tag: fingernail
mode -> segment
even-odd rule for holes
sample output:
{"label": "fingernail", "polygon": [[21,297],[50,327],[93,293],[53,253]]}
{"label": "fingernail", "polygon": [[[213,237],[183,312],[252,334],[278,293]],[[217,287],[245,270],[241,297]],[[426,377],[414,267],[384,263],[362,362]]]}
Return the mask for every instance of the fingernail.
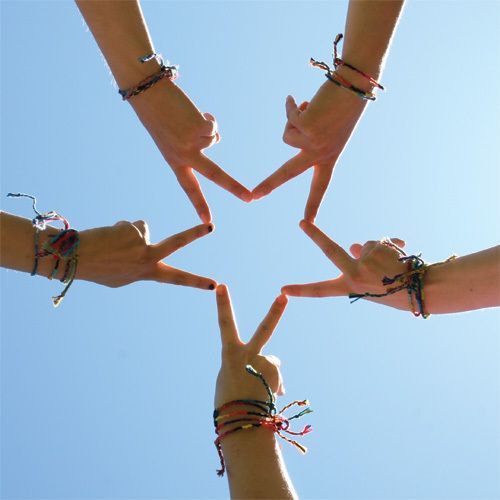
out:
{"label": "fingernail", "polygon": [[209,225],[208,223],[207,229],[208,233],[210,233],[214,230],[214,226],[211,222]]}
{"label": "fingernail", "polygon": [[215,289],[215,285],[214,284],[210,284],[208,287],[209,290],[213,290]]}

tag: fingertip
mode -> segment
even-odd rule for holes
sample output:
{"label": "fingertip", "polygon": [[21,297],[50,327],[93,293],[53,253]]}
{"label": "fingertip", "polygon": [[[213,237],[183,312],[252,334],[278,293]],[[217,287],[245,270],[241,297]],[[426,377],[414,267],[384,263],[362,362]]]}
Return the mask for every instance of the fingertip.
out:
{"label": "fingertip", "polygon": [[240,198],[245,202],[249,203],[254,200],[253,193],[247,190],[246,190],[241,193]]}
{"label": "fingertip", "polygon": [[215,225],[212,223],[210,223],[206,225],[207,232],[210,233],[214,231],[215,229]]}
{"label": "fingertip", "polygon": [[306,230],[309,226],[311,224],[308,220],[304,219],[303,219],[299,222],[299,226],[302,230]]}
{"label": "fingertip", "polygon": [[280,305],[286,305],[288,302],[288,298],[283,292],[276,298],[275,302]]}
{"label": "fingertip", "polygon": [[225,295],[227,295],[228,290],[226,285],[224,284],[218,284],[216,288],[216,292],[217,296],[221,297]]}

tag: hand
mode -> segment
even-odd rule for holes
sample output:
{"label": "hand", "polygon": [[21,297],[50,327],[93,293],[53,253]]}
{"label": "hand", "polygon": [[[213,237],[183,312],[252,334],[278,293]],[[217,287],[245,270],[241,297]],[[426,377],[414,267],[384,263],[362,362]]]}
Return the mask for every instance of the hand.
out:
{"label": "hand", "polygon": [[129,101],[143,124],[150,134],[162,154],[173,170],[179,182],[194,206],[201,220],[205,223],[212,221],[209,207],[193,170],[198,172],[247,203],[252,200],[251,192],[228,174],[201,152],[221,140],[216,120],[210,113],[201,113],[183,91],[168,79],[164,79],[142,94],[132,97]]}
{"label": "hand", "polygon": [[142,280],[147,280],[213,290],[218,283],[214,280],[189,273],[169,266],[160,261],[166,257],[195,240],[210,233],[214,229],[212,224],[199,225],[167,238],[156,244],[150,244],[148,224],[140,220],[133,223],[121,221],[112,226],[86,230],[79,232],[80,242],[78,253],[79,258],[76,278],[93,282],[111,287],[118,287]]}
{"label": "hand", "polygon": [[[321,249],[324,253],[340,270],[343,274],[334,279],[315,283],[287,285],[282,288],[282,293],[290,296],[317,297],[347,296],[351,293],[385,293],[388,288],[381,283],[384,276],[392,277],[407,270],[406,264],[399,261],[400,253],[394,248],[379,241],[369,241],[362,245],[358,243],[351,245],[350,250],[353,257],[349,256],[346,251],[331,239],[313,224],[303,220],[299,225],[304,231]],[[405,290],[380,298],[366,298],[372,301],[408,311],[408,298]],[[405,247],[405,241],[392,237],[391,242],[400,248]]]}
{"label": "hand", "polygon": [[253,198],[258,199],[268,194],[281,185],[299,175],[313,166],[314,170],[310,191],[305,210],[304,218],[310,222],[314,222],[323,198],[327,190],[337,161],[340,156],[365,108],[366,102],[344,89],[337,87],[328,80],[320,88],[310,103],[304,102],[298,107],[292,96],[288,96],[286,100],[286,108],[287,120],[282,140],[287,144],[301,150],[298,154],[289,160],[253,190]]}
{"label": "hand", "polygon": [[247,373],[245,366],[249,364],[262,374],[275,394],[284,394],[283,381],[279,370],[280,360],[274,356],[265,356],[260,353],[271,337],[287,305],[287,298],[283,295],[277,297],[266,316],[248,343],[242,342],[239,336],[228,290],[225,285],[219,285],[216,290],[218,314],[222,345],[222,364],[217,379],[215,397],[215,409],[226,403],[238,399],[256,399],[266,401],[268,396],[264,387],[259,380]]}

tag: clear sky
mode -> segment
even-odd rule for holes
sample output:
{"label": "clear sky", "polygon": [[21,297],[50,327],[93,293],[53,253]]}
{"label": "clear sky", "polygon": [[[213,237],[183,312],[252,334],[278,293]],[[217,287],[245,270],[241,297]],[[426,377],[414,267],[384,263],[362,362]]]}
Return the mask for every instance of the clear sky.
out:
{"label": "clear sky", "polygon": [[[59,309],[53,309],[50,299],[60,285],[12,271],[1,270],[1,492],[4,499],[226,498],[226,480],[216,477],[218,463],[211,418],[214,382],[219,366],[219,340],[214,293],[145,282],[114,290],[77,281]],[[310,452],[303,457],[290,447],[283,446],[287,464],[301,498],[426,499],[491,499],[500,497],[500,341],[497,309],[419,320],[406,313],[363,302],[350,305],[347,298],[332,299],[292,299],[268,350],[282,358],[287,400],[309,397],[315,412],[308,418],[315,431],[303,439]],[[470,253],[499,243],[499,2],[473,1],[410,1],[404,12],[382,80],[388,89],[368,109],[340,162],[316,223],[343,246],[389,235],[407,239],[409,251],[421,251],[428,261]],[[4,198],[9,190],[37,194],[40,209],[61,211],[79,229],[108,225],[123,219],[149,221],[153,242],[199,223],[195,212],[130,107],[121,102],[109,72],[75,5],[69,1],[1,1],[1,208],[31,218],[29,202]],[[142,5],[157,49],[181,68],[179,84],[202,109],[217,116],[223,141],[207,153],[251,189],[295,152],[281,142],[286,94],[308,100],[324,80],[322,73],[308,66],[309,56],[328,61],[333,37],[343,29],[347,2],[153,2]],[[249,206],[207,181],[201,181],[217,226],[215,232],[179,252],[166,262],[229,284],[243,339],[252,333],[283,284],[328,279],[338,272],[299,228],[310,180],[309,172]]]}

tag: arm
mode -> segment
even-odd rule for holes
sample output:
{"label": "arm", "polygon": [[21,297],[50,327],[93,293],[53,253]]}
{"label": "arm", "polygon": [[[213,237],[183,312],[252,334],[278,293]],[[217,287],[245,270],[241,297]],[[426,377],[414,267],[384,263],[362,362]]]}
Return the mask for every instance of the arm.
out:
{"label": "arm", "polygon": [[256,429],[249,432],[241,432],[228,436],[222,444],[223,452],[226,459],[227,472],[231,498],[255,498],[297,499],[298,497],[293,487],[275,436],[268,429]]}
{"label": "arm", "polygon": [[[264,401],[269,397],[260,381],[246,372],[245,365],[250,364],[265,377],[273,393],[283,394],[283,384],[279,370],[279,360],[273,356],[264,356],[260,352],[272,335],[287,304],[287,297],[281,296],[276,299],[267,315],[248,344],[243,343],[239,337],[227,287],[219,284],[216,294],[222,343],[222,364],[217,380],[214,404],[216,408],[228,402],[240,399],[255,399]],[[274,433],[268,429],[260,427],[248,430],[242,430],[229,435],[220,441],[227,471],[231,498],[267,498],[296,499],[297,495],[288,474]]]}
{"label": "arm", "polygon": [[[310,238],[322,249],[325,254],[343,273],[333,280],[299,285],[287,285],[282,288],[282,292],[288,295],[313,297],[346,296],[353,294],[385,294],[390,287],[382,284],[383,277],[392,277],[407,271],[406,265],[399,260],[402,254],[393,246],[387,245],[386,240],[378,241],[368,241],[363,245],[356,243],[351,246],[352,257],[341,247],[315,226],[302,220],[301,227]],[[453,313],[498,306],[500,305],[500,245],[492,248],[451,260],[438,265],[430,265],[423,278],[425,312],[431,314]],[[409,310],[407,293],[404,289],[396,293],[382,297],[365,297],[369,300],[402,310]],[[391,242],[401,249],[406,245],[404,241],[392,238]]]}
{"label": "arm", "polygon": [[500,306],[500,245],[489,249],[461,257],[436,267],[430,268],[425,277],[425,288],[426,304],[430,313],[436,314],[457,312]]}
{"label": "arm", "polygon": [[[301,150],[300,152],[252,190],[254,199],[259,199],[291,179],[314,167],[313,177],[304,215],[305,220],[314,222],[323,198],[328,188],[336,164],[366,106],[366,101],[346,89],[338,87],[327,79],[320,87],[311,102],[304,101],[299,107],[291,95],[286,98],[286,109],[287,121],[283,136],[284,143]],[[378,79],[403,5],[403,0],[372,0],[366,1],[350,0],[345,32],[345,39],[342,59],[351,65]],[[364,91],[371,91],[373,86],[362,76],[345,66],[341,66],[334,72]]]}
{"label": "arm", "polygon": [[[202,221],[208,223],[211,219],[211,212],[192,169],[197,171],[244,201],[251,201],[251,193],[201,152],[220,140],[216,119],[209,113],[201,113],[185,93],[168,78],[164,78],[145,92],[130,98],[129,102],[174,172],[180,184],[190,199]],[[139,58],[155,52],[138,0],[77,0],[77,5],[109,65],[120,88],[129,89],[159,70],[159,63],[154,59],[145,63],[139,63]]]}
{"label": "arm", "polygon": [[[141,280],[149,280],[195,287],[205,289],[214,289],[217,284],[214,280],[189,273],[166,265],[162,259],[198,238],[208,234],[214,229],[212,225],[200,225],[178,234],[167,238],[156,244],[151,244],[149,240],[149,228],[145,222],[140,220],[133,223],[122,221],[112,226],[90,229],[79,232],[78,260],[75,279],[85,280],[112,287],[117,287]],[[34,266],[34,252],[35,230],[30,220],[0,211],[0,266],[24,272],[31,272]],[[37,275],[49,277],[54,269],[54,260],[50,255],[38,259]],[[39,232],[39,249],[41,250],[50,237],[59,234],[60,230],[49,226]],[[58,268],[55,279],[62,279],[65,270],[64,259],[60,259],[64,262]]]}

